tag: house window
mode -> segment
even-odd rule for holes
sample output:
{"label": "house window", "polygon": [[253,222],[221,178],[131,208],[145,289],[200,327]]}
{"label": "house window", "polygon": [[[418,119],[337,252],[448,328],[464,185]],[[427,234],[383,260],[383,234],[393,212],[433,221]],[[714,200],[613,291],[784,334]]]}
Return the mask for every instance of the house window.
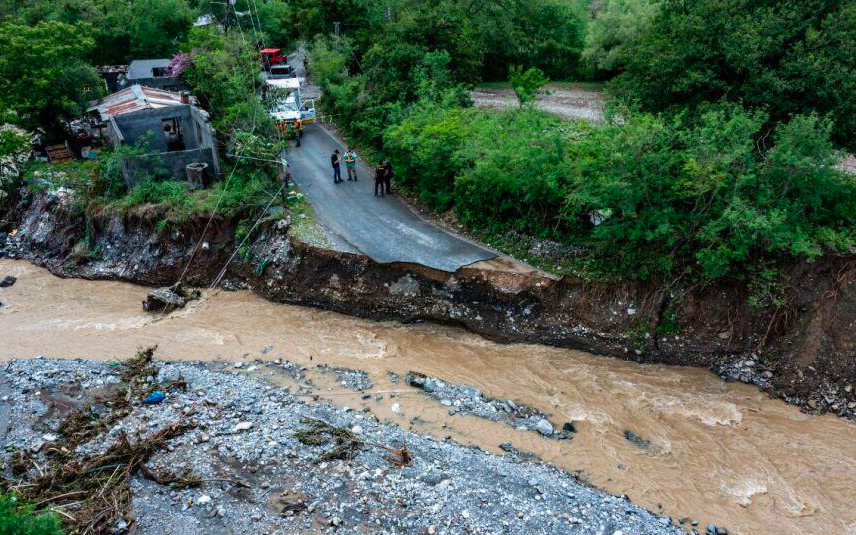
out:
{"label": "house window", "polygon": [[166,75],[166,68],[160,67],[156,67],[152,69],[152,76],[156,78],[159,77],[165,77]]}

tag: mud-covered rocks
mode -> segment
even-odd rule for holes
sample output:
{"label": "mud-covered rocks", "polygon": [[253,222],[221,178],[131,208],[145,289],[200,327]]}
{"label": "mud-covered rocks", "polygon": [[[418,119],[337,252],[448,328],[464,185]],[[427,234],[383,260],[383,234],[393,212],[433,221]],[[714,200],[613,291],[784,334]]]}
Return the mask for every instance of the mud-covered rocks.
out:
{"label": "mud-covered rocks", "polygon": [[196,290],[187,290],[178,285],[173,287],[168,287],[160,288],[149,293],[142,303],[143,310],[150,312],[160,312],[169,313],[173,311],[184,307],[188,302],[199,298],[200,292]]}

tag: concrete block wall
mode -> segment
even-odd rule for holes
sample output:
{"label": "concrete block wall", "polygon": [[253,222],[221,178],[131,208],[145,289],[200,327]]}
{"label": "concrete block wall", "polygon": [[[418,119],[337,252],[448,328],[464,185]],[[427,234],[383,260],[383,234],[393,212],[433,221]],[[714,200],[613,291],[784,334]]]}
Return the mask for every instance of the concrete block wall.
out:
{"label": "concrete block wall", "polygon": [[126,185],[131,188],[146,177],[165,172],[166,177],[175,180],[186,180],[186,166],[192,163],[204,163],[208,164],[209,181],[218,175],[215,151],[211,148],[201,148],[188,150],[148,155],[128,159],[124,161],[122,170]]}

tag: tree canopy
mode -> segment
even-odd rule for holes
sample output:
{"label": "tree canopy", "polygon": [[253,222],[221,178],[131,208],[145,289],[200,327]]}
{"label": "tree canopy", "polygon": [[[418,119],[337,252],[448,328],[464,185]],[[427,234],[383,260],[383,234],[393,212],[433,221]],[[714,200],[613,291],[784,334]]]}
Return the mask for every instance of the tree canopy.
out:
{"label": "tree canopy", "polygon": [[84,23],[71,24],[52,21],[39,23],[33,26],[11,22],[0,23],[0,104],[17,114],[21,125],[33,129],[42,127],[50,131],[60,131],[65,122],[79,115],[85,108],[87,102],[98,96],[102,82],[96,69],[88,64],[87,59],[95,44],[90,35],[90,27]]}
{"label": "tree canopy", "polygon": [[856,151],[856,47],[856,2],[835,0],[768,1],[745,0],[666,0],[645,31],[625,47],[626,70],[619,78],[615,88],[620,95],[648,111],[677,110],[723,99],[768,111],[771,123],[788,120],[792,115],[814,111],[831,117],[834,124],[833,137],[839,145]]}

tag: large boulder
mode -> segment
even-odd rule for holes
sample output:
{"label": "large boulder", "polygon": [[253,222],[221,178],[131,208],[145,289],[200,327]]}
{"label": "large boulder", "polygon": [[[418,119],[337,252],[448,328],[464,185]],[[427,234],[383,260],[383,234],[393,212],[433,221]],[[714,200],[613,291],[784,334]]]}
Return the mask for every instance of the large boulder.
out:
{"label": "large boulder", "polygon": [[165,287],[157,289],[148,294],[146,298],[142,303],[143,309],[148,312],[158,312],[169,313],[177,309],[183,308],[188,302],[199,298],[200,294],[199,290],[186,290],[180,286],[175,286],[171,287]]}

